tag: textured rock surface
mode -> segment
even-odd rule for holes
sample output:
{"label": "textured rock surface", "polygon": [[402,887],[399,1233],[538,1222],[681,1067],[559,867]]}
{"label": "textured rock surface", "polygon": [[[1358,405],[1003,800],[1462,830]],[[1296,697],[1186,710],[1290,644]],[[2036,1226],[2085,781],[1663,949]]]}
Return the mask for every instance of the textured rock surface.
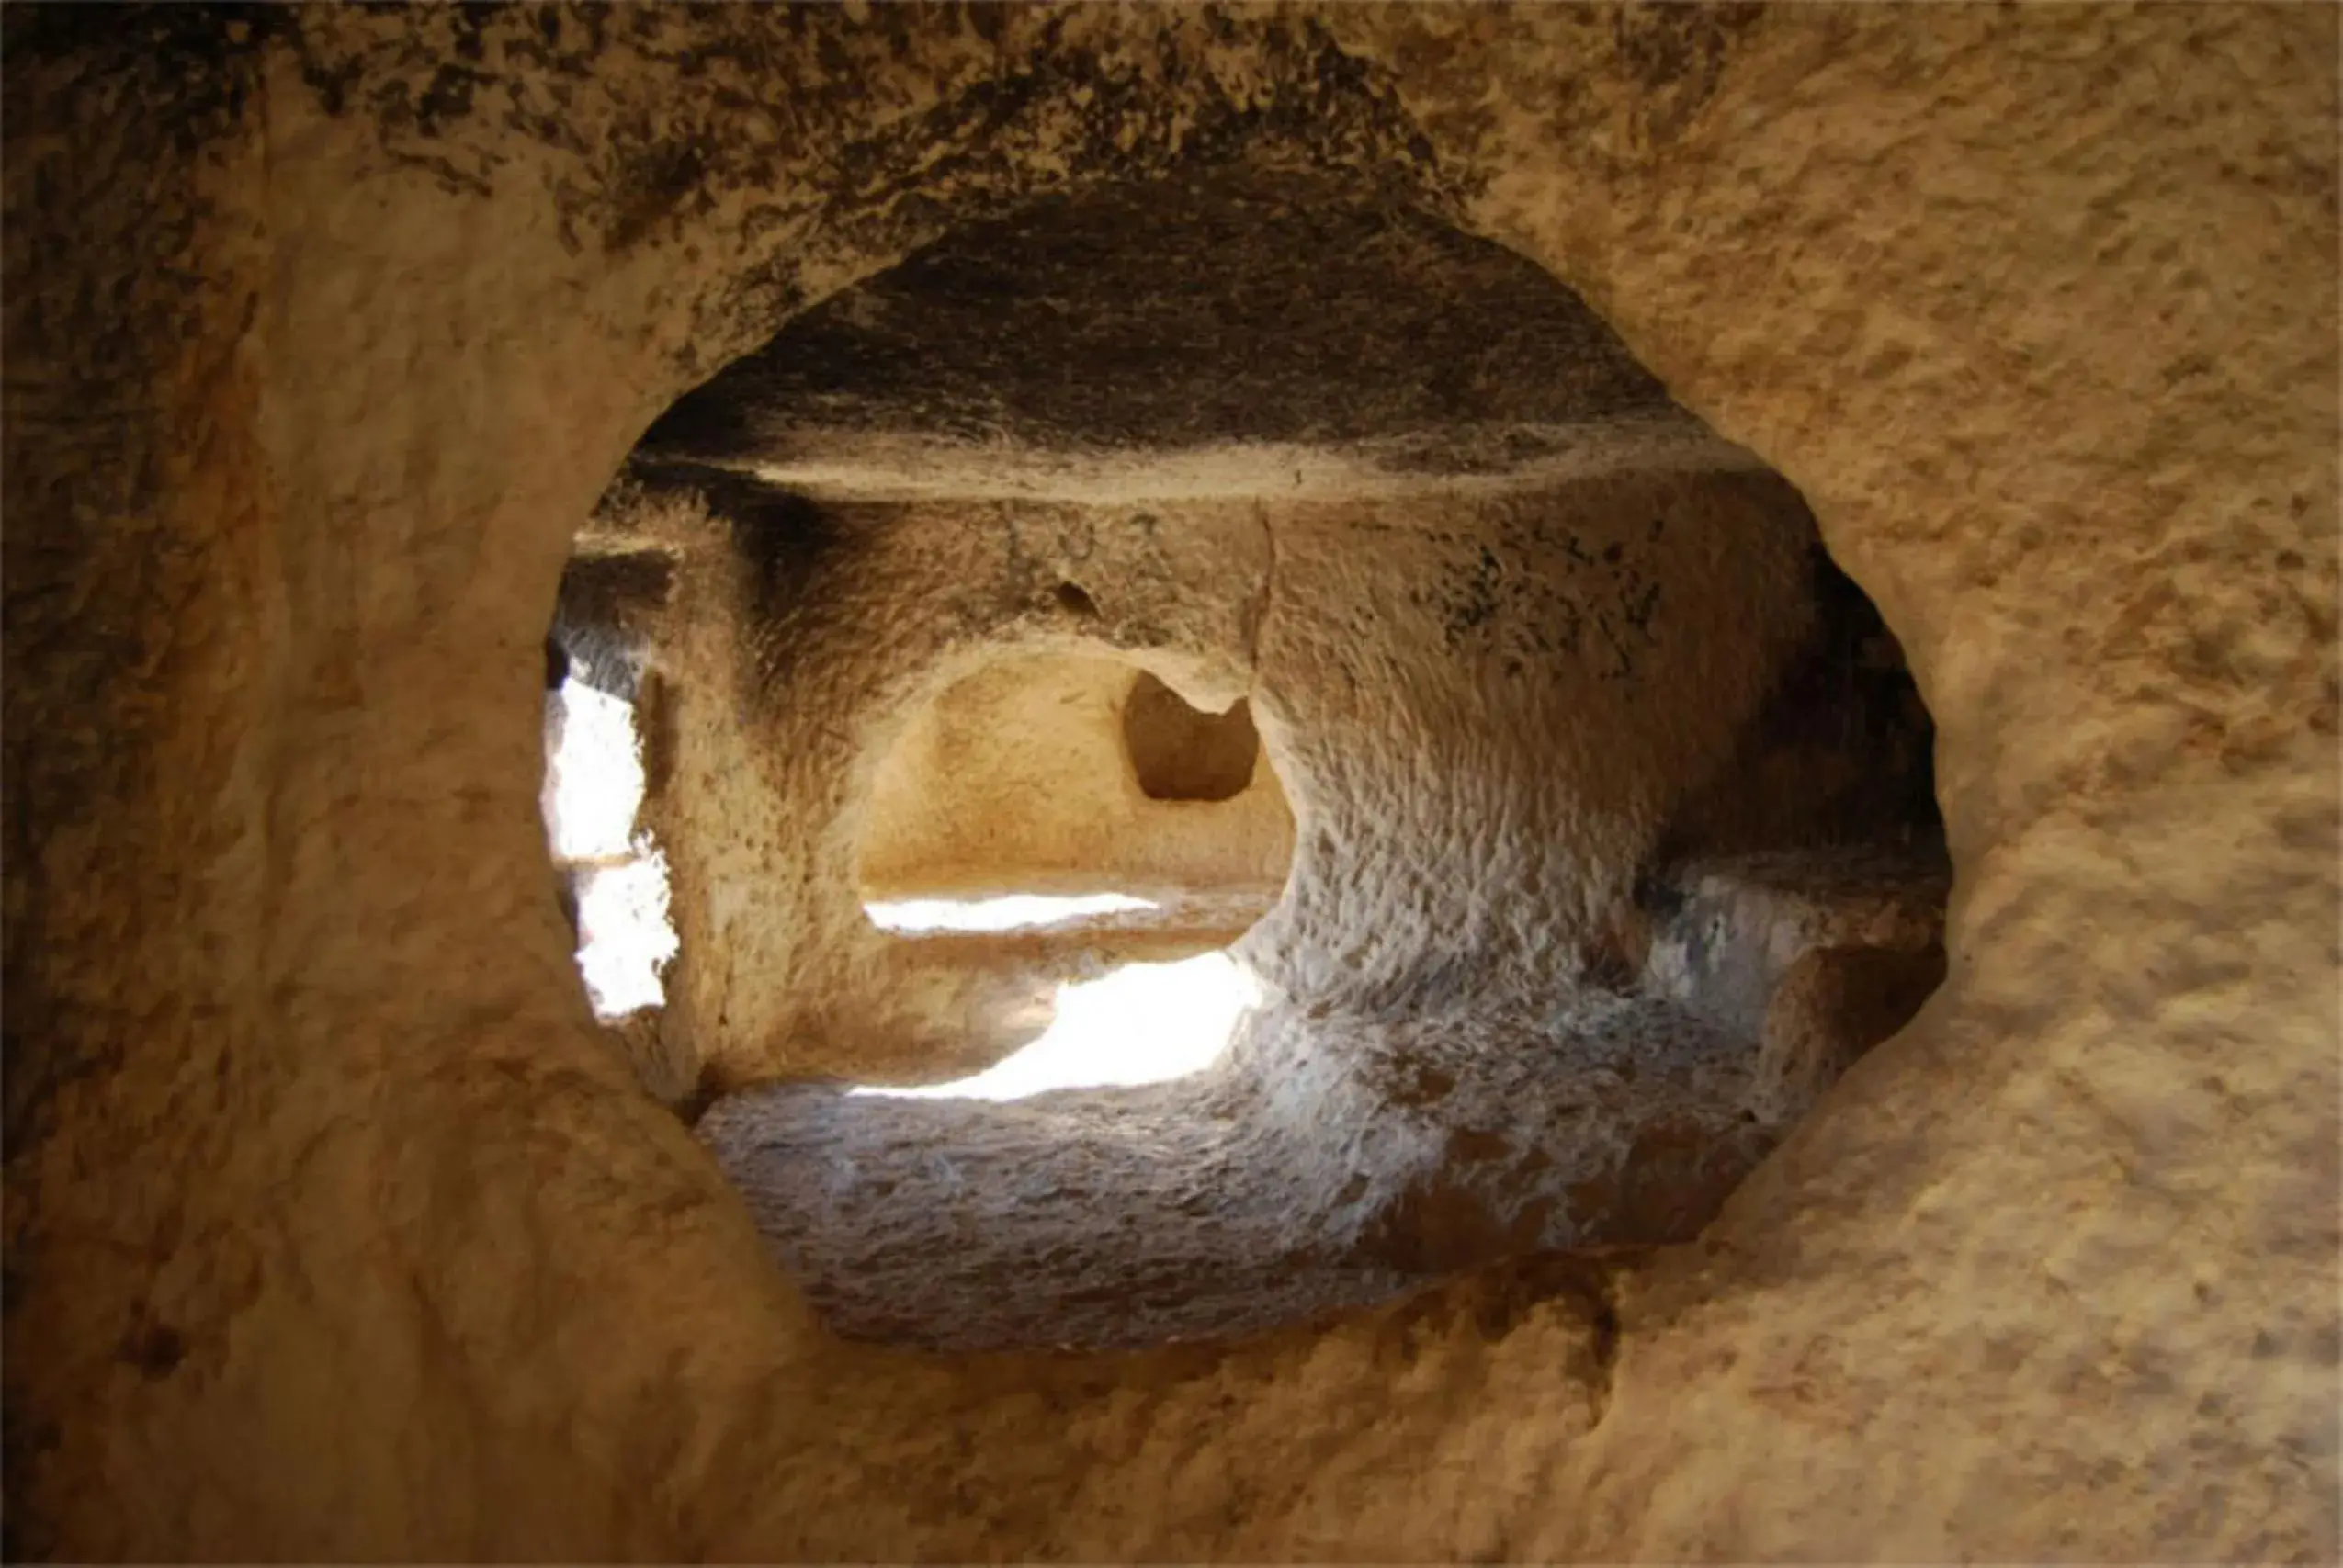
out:
{"label": "textured rock surface", "polygon": [[[859,853],[860,883],[867,897],[995,896],[1024,891],[1159,893],[1248,891],[1258,900],[1256,915],[1275,900],[1292,855],[1293,818],[1248,716],[1239,716],[1233,751],[1196,721],[1207,719],[1151,676],[1116,660],[1063,656],[1004,659],[977,669],[905,724],[870,782]],[[1158,800],[1150,784],[1189,786],[1190,794]],[[1161,700],[1146,704],[1149,682]]]}
{"label": "textured rock surface", "polygon": [[716,465],[820,494],[1081,497],[1101,490],[1280,494],[1322,487],[1345,494],[1539,473],[1548,479],[1609,467],[1715,466],[1741,457],[1690,418],[1580,299],[1525,257],[1453,227],[1409,183],[1202,161],[1170,177],[1106,186],[950,233],[877,277],[808,310],[774,339],[686,395],[645,434],[645,457]]}
{"label": "textured rock surface", "polygon": [[[86,1557],[2027,1558],[2333,1560],[2337,1543],[2336,17],[2316,7],[2031,8],[575,11],[6,14],[7,1523],[16,1552]],[[1912,1026],[1865,1055],[1696,1242],[1602,1275],[1492,1271],[1399,1306],[1224,1346],[1121,1354],[940,1357],[836,1343],[775,1269],[710,1159],[601,1044],[572,975],[535,821],[541,643],[575,523],[657,413],[788,315],[947,231],[1039,197],[1239,156],[1393,186],[1569,282],[1685,406],[1788,477],[1900,638],[1939,728],[1938,780],[1955,870],[1945,984]]]}
{"label": "textured rock surface", "polygon": [[1421,1289],[1447,1273],[1536,1252],[1688,1239],[1777,1134],[1737,1116],[1757,1066],[1749,1042],[1663,1006],[1589,998],[1554,1014],[1502,1025],[1479,1011],[1393,1024],[1270,1011],[1251,1021],[1230,1067],[1140,1089],[1068,1089],[1011,1102],[847,1097],[832,1086],[770,1086],[730,1096],[710,1110],[698,1131],[746,1195],[761,1228],[833,1329],[856,1337],[952,1349],[1035,1347],[1138,1348],[1172,1340],[1219,1339]]}
{"label": "textured rock surface", "polygon": [[[1805,569],[1813,523],[1781,480],[1761,473],[1658,468],[1483,494],[1126,501],[806,502],[751,484],[657,493],[636,507],[635,537],[669,539],[682,559],[658,658],[669,683],[669,788],[650,812],[674,864],[681,955],[668,1010],[722,1085],[794,1075],[945,1078],[986,1064],[1031,1034],[1035,1000],[1058,977],[1032,967],[935,963],[954,951],[881,936],[859,908],[874,847],[880,886],[901,881],[890,846],[917,863],[954,859],[903,819],[893,759],[934,740],[922,727],[1005,658],[1109,659],[1160,674],[1207,708],[1246,697],[1296,823],[1286,897],[1245,940],[1246,960],[1300,1005],[1437,1008],[1474,987],[1536,1006],[1613,951],[1638,872],[1692,788],[1726,763],[1782,668],[1815,631]],[[1259,882],[1285,871],[1273,808],[1252,809],[1212,865],[1129,789],[1118,811],[1047,814],[1026,801],[989,815],[1006,833],[1031,818],[1025,858],[1092,864],[1110,836],[1161,832],[1141,855],[1169,885]],[[1058,589],[1082,585],[1087,608],[1070,611]]]}

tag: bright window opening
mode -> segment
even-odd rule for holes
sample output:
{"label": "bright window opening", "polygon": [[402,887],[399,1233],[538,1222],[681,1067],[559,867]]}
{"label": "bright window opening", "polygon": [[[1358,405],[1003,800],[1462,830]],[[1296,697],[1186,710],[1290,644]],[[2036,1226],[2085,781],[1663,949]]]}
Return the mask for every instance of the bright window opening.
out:
{"label": "bright window opening", "polygon": [[664,1003],[661,972],[678,952],[678,938],[670,919],[668,863],[649,835],[635,829],[646,780],[632,704],[571,678],[548,694],[548,773],[541,806],[555,864],[574,899],[579,964],[596,1018],[607,1021]]}
{"label": "bright window opening", "polygon": [[1103,915],[1150,911],[1160,907],[1155,901],[1115,893],[1081,896],[1015,895],[969,901],[937,898],[915,898],[866,903],[865,913],[875,926],[893,933],[918,934],[944,931],[996,932],[1058,926]]}

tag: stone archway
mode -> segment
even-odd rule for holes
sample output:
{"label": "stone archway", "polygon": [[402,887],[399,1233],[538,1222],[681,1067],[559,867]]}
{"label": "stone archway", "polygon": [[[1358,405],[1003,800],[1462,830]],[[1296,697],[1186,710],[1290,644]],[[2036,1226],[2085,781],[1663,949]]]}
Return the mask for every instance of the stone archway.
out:
{"label": "stone archway", "polygon": [[[8,24],[8,798],[10,1527],[26,1551],[80,1555],[1682,1555],[2332,1556],[2333,1351],[2334,578],[2334,19],[2321,11],[1793,12],[1098,11],[280,15],[259,21],[146,16],[112,36],[49,17]],[[785,316],[954,223],[1059,186],[1249,145],[1390,174],[1577,287],[1684,404],[1789,476],[1903,642],[1940,728],[1940,783],[1957,871],[1946,988],[1758,1174],[1703,1239],[1601,1286],[1487,1277],[1410,1306],[1222,1351],[972,1363],[842,1350],[818,1335],[697,1150],[601,1050],[574,987],[530,822],[538,643],[572,525],[655,411]]]}

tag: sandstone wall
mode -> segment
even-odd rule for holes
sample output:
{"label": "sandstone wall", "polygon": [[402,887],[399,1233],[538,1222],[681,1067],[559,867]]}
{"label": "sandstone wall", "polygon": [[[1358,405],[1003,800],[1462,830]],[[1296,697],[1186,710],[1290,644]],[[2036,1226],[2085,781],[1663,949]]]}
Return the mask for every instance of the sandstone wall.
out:
{"label": "sandstone wall", "polygon": [[[2332,1559],[2336,1422],[2336,20],[2315,8],[2056,9],[683,11],[8,15],[6,73],[8,1524],[17,1552],[77,1556],[2023,1557]],[[1914,1025],[1863,1060],[1700,1240],[1620,1274],[1482,1276],[1407,1306],[1241,1344],[1109,1357],[939,1358],[838,1347],[816,1329],[701,1149],[603,1052],[573,977],[535,821],[539,647],[573,526],[658,411],[788,313],[956,222],[1051,190],[1242,152],[1397,183],[1579,288],[1681,400],[1786,475],[1904,644],[1940,730],[1939,782],[1957,868],[1945,985]]]}
{"label": "sandstone wall", "polygon": [[[1485,1011],[1539,1007],[1597,952],[1617,953],[1634,878],[1672,810],[1715,773],[1812,622],[1800,575],[1812,525],[1780,481],[1742,474],[1632,475],[1490,496],[1236,504],[1166,498],[1139,508],[1002,502],[971,513],[834,504],[787,537],[810,540],[786,569],[760,561],[751,516],[678,538],[689,559],[658,660],[671,678],[673,780],[653,812],[675,869],[683,957],[671,986],[675,1030],[728,1081],[803,1074],[954,1076],[1028,1036],[1049,972],[898,941],[872,929],[860,911],[874,841],[915,863],[945,852],[904,844],[900,748],[931,743],[924,717],[1024,655],[1062,663],[1078,651],[1151,663],[1209,704],[1249,696],[1298,820],[1290,877],[1242,832],[1223,852],[1286,895],[1242,951],[1270,984],[1305,1003],[1447,1006],[1467,992]],[[1176,864],[1178,807],[1153,806],[1160,848],[1111,848],[1137,813],[1126,784],[1121,817],[1081,807],[1083,771],[1061,770],[1062,804],[1037,798],[1051,761],[1033,755],[1001,784],[1023,798],[989,818],[1008,832],[1036,810],[1065,818],[1055,866]],[[981,769],[935,769],[937,784],[983,789]],[[1065,581],[1089,584],[1082,612],[1060,603]],[[1047,744],[1047,731],[1017,730],[1015,746]]]}
{"label": "sandstone wall", "polygon": [[[1110,659],[1153,666],[1207,703],[1232,701],[1246,690],[1249,642],[1265,562],[1262,528],[1248,510],[1219,507],[1181,527],[1158,528],[1075,507],[1002,503],[938,512],[876,502],[826,506],[803,557],[765,562],[735,537],[755,516],[728,516],[682,541],[688,560],[658,655],[672,676],[673,783],[651,814],[672,854],[683,955],[669,981],[671,1024],[726,1081],[795,1075],[952,1077],[990,1063],[1038,1029],[1059,974],[1040,951],[1023,967],[889,937],[864,918],[863,859],[873,832],[889,833],[887,769],[936,703],[1007,659]],[[1068,581],[1099,584],[1091,614],[1069,610],[1057,592]],[[1113,829],[1096,818],[1069,834]]]}
{"label": "sandstone wall", "polygon": [[[1064,656],[999,660],[961,681],[911,720],[874,778],[859,861],[866,894],[990,895],[1046,889],[1081,892],[1242,888],[1272,900],[1282,888],[1291,852],[1292,815],[1248,716],[1239,715],[1241,751],[1224,765],[1193,723],[1158,722],[1159,737],[1131,737],[1129,709],[1143,672],[1115,660]],[[1145,785],[1151,768],[1180,792],[1157,799]],[[1159,684],[1177,712],[1204,715]]]}

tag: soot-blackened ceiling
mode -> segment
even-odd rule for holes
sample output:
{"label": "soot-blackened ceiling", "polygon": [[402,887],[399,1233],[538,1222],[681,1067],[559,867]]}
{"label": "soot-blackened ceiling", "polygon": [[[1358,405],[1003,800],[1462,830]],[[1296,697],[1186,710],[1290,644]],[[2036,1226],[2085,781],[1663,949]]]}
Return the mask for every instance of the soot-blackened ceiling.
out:
{"label": "soot-blackened ceiling", "polygon": [[644,457],[736,466],[804,458],[839,438],[874,434],[1051,451],[1163,451],[1239,443],[1401,446],[1398,466],[1463,470],[1501,468],[1583,441],[1590,428],[1658,430],[1680,441],[1705,435],[1577,295],[1531,262],[1411,207],[1318,176],[1225,169],[1182,180],[1115,186],[1044,201],[1006,219],[964,229],[799,317],[770,343],[681,400],[644,438]]}

